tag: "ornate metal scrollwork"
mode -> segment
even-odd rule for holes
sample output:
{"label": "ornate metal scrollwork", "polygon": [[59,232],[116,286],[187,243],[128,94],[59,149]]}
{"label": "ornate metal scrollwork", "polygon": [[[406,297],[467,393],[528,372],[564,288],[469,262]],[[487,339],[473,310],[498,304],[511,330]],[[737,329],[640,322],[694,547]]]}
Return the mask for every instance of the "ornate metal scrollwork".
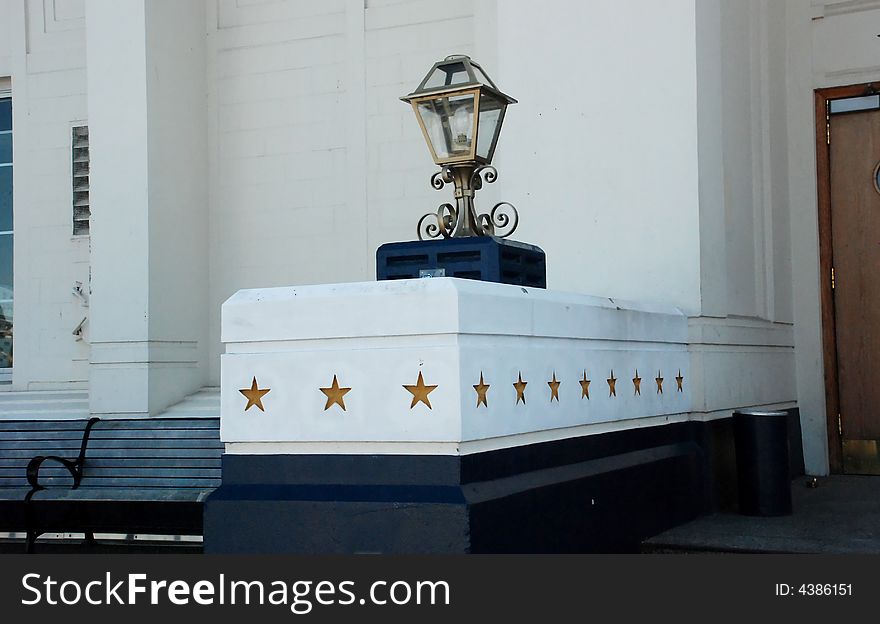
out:
{"label": "ornate metal scrollwork", "polygon": [[431,184],[434,189],[440,190],[448,183],[452,182],[454,178],[453,177],[452,170],[448,167],[444,166],[441,170],[433,174],[431,178]]}
{"label": "ornate metal scrollwork", "polygon": [[474,190],[478,190],[482,188],[484,182],[489,184],[494,183],[498,176],[498,173],[496,168],[490,165],[485,165],[476,168],[471,175],[471,186]]}
{"label": "ornate metal scrollwork", "polygon": [[439,191],[448,183],[455,183],[456,206],[447,203],[440,206],[438,211],[425,214],[418,222],[417,231],[420,240],[442,238],[473,236],[494,236],[505,238],[511,235],[517,228],[519,219],[517,209],[509,202],[498,202],[489,213],[477,214],[474,205],[473,199],[476,191],[481,189],[484,183],[494,183],[498,176],[497,170],[491,164],[474,167],[471,163],[463,165],[445,166],[431,177],[431,186]]}
{"label": "ornate metal scrollwork", "polygon": [[[446,238],[450,238],[458,216],[455,207],[448,203],[440,205],[436,213],[427,213],[419,220],[417,228],[419,240],[433,239],[441,237]],[[432,218],[435,222],[431,222]]]}
{"label": "ornate metal scrollwork", "polygon": [[514,205],[508,202],[500,202],[493,207],[489,214],[481,214],[478,218],[480,227],[486,235],[495,236],[502,238],[506,238],[515,231],[518,225],[518,213]]}

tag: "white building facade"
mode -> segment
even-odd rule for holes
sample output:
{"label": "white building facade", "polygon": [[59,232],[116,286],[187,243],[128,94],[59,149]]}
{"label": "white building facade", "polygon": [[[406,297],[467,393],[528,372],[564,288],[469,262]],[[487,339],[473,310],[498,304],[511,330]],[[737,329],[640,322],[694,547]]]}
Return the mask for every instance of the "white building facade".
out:
{"label": "white building facade", "polygon": [[9,107],[12,123],[0,128],[0,304],[9,327],[0,326],[0,393],[73,392],[88,399],[87,413],[101,417],[158,415],[200,389],[220,385],[221,304],[240,289],[374,280],[376,247],[386,242],[413,239],[417,218],[441,202],[427,180],[434,170],[412,111],[397,99],[412,90],[433,62],[455,52],[473,56],[518,103],[509,109],[496,158],[500,181],[482,191],[481,202],[513,201],[522,215],[517,237],[547,251],[549,289],[676,307],[687,316],[691,408],[679,419],[710,421],[743,407],[799,408],[806,472],[821,475],[829,471],[821,306],[816,151],[815,89],[880,80],[880,4],[867,0],[686,0],[617,2],[456,0],[440,3],[421,0],[1,0],[0,5],[0,112]]}

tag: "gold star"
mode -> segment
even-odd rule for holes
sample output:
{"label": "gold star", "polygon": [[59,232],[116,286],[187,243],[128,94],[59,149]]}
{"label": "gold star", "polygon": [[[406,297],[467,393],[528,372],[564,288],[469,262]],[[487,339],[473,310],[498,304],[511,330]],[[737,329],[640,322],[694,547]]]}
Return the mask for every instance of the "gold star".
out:
{"label": "gold star", "polygon": [[421,402],[425,404],[429,409],[433,409],[428,398],[429,394],[439,386],[437,385],[426,385],[424,382],[422,373],[420,370],[416,385],[403,385],[404,388],[414,396],[411,403],[411,410],[417,403]]}
{"label": "gold star", "polygon": [[518,375],[518,382],[513,383],[517,393],[517,397],[516,404],[519,404],[520,400],[524,405],[526,402],[526,398],[524,393],[528,382],[522,381],[521,372]]}
{"label": "gold star", "polygon": [[662,374],[660,370],[658,370],[658,375],[655,379],[655,381],[657,385],[657,394],[662,394],[663,392],[663,388],[662,386],[664,379],[661,375]]}
{"label": "gold star", "polygon": [[635,376],[632,380],[634,387],[634,395],[640,395],[640,384],[642,379],[639,376],[638,371],[636,368]]}
{"label": "gold star", "polygon": [[558,390],[561,382],[556,380],[555,370],[551,381],[547,382],[551,390],[550,402],[553,402],[554,398],[558,403],[559,401]]}
{"label": "gold star", "polygon": [[679,375],[675,378],[677,383],[677,388],[678,392],[683,392],[683,384],[684,378],[681,374],[681,372],[679,368],[678,374]]}
{"label": "gold star", "polygon": [[341,407],[344,412],[346,409],[343,398],[352,388],[341,388],[338,383],[337,376],[334,374],[331,386],[326,388],[318,388],[327,398],[324,410],[325,411],[335,404]]}
{"label": "gold star", "polygon": [[614,376],[612,368],[610,378],[606,380],[609,386],[609,397],[614,396],[616,397],[616,389],[615,385],[617,380]]}
{"label": "gold star", "polygon": [[270,389],[259,389],[256,378],[253,377],[252,385],[250,389],[241,389],[238,391],[248,399],[244,412],[251,408],[250,407],[254,406],[258,407],[261,411],[265,411],[261,401],[262,397],[270,391]]}
{"label": "gold star", "polygon": [[583,376],[582,380],[579,380],[582,390],[582,399],[585,398],[590,399],[589,392],[589,386],[591,382],[588,378],[587,380],[586,370],[583,371]]}
{"label": "gold star", "polygon": [[477,400],[476,407],[479,407],[481,404],[488,407],[487,398],[487,392],[490,386],[489,384],[485,384],[482,371],[480,374],[480,380],[479,384],[473,386],[477,394]]}

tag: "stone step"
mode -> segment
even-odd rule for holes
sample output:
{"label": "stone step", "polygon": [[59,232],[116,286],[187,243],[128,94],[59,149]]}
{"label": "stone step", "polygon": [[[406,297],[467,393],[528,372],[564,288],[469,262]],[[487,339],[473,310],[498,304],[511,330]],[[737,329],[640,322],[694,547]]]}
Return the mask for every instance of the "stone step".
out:
{"label": "stone step", "polygon": [[219,417],[220,413],[220,392],[219,388],[213,387],[206,387],[190,395],[176,404],[171,406],[160,415],[164,417],[174,418],[179,417],[183,418],[188,417]]}
{"label": "stone step", "polygon": [[0,419],[9,420],[58,420],[87,418],[89,413],[88,392],[81,390],[77,391],[41,391],[19,392],[0,392]]}
{"label": "stone step", "polygon": [[88,392],[84,390],[76,391],[26,391],[0,392],[0,406],[10,403],[14,403],[22,401],[45,400],[53,401],[80,400],[88,401]]}
{"label": "stone step", "polygon": [[[0,392],[0,419],[9,420],[54,420],[83,419],[89,417],[89,401],[88,392],[84,390],[74,391],[30,391]],[[216,387],[204,387],[171,406],[160,415],[164,417],[220,417],[220,389]]]}

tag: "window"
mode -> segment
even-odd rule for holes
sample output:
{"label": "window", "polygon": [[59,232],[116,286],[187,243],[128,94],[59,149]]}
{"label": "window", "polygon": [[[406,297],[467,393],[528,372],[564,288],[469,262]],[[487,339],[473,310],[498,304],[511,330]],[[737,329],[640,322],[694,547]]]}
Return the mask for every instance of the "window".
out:
{"label": "window", "polygon": [[90,225],[89,186],[89,141],[88,126],[74,126],[72,130],[71,144],[72,148],[72,187],[73,209],[73,235],[89,235]]}
{"label": "window", "polygon": [[869,110],[876,110],[880,109],[880,94],[875,94],[866,96],[843,98],[829,101],[829,114],[836,114]]}
{"label": "window", "polygon": [[12,123],[12,102],[8,92],[0,91],[0,381],[11,381],[9,373],[13,364],[13,212]]}

